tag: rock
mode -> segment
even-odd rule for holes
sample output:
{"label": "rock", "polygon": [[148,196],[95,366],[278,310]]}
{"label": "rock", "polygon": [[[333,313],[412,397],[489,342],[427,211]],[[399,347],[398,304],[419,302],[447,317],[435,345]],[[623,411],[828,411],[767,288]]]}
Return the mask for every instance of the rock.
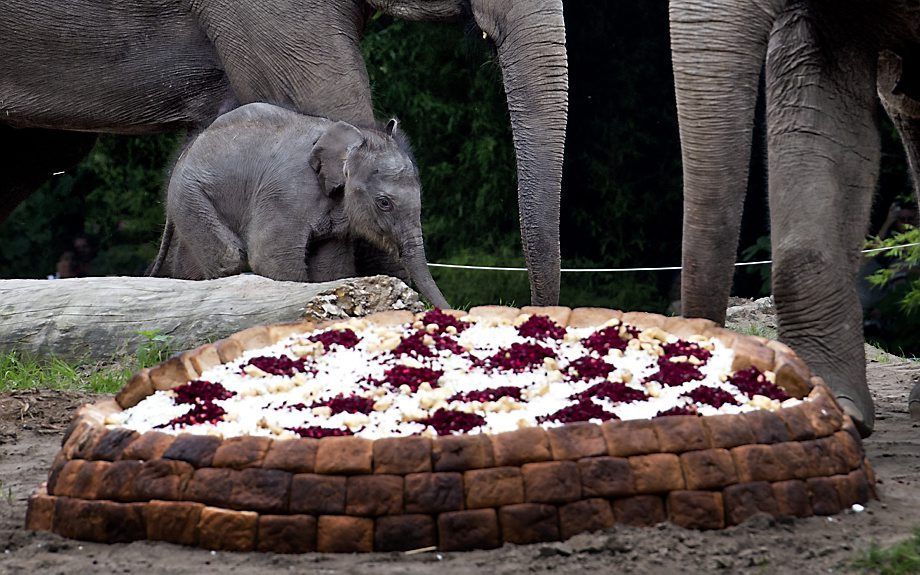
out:
{"label": "rock", "polygon": [[777,325],[776,312],[772,296],[753,300],[731,297],[726,314],[726,327],[733,330],[744,334],[760,336],[775,340],[777,336]]}
{"label": "rock", "polygon": [[316,284],[276,281],[256,275],[242,275],[212,280],[194,281],[161,278],[107,277],[56,280],[0,280],[0,351],[14,350],[39,356],[46,355],[72,359],[105,360],[121,355],[132,354],[154,334],[167,336],[171,349],[184,351],[255,325],[289,322],[303,318],[318,321],[359,316],[387,310],[420,311],[423,307],[418,295],[398,279],[382,276],[348,279]]}

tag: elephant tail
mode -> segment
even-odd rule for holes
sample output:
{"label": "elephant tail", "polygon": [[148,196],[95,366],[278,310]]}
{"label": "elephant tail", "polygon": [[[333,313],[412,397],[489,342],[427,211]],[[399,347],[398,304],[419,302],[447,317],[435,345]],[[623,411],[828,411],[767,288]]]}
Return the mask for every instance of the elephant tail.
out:
{"label": "elephant tail", "polygon": [[155,259],[148,269],[146,275],[152,277],[161,275],[172,241],[175,229],[172,220],[167,216],[159,250]]}

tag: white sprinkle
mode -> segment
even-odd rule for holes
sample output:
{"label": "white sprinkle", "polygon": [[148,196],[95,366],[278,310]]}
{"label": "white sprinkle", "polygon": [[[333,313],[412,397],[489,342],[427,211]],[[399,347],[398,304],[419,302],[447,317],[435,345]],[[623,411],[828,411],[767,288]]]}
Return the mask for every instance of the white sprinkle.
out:
{"label": "white sprinkle", "polygon": [[[251,359],[260,356],[298,358],[312,333],[296,334],[269,347],[250,350],[234,361],[214,367],[200,376],[201,380],[218,383],[236,395],[213,402],[227,412],[225,418],[213,424],[167,427],[168,422],[193,410],[190,404],[175,404],[175,393],[159,390],[108,423],[144,432],[155,429],[167,433],[217,434],[226,438],[244,435],[291,437],[298,428],[318,427],[345,430],[368,439],[430,433],[434,430],[423,422],[440,409],[479,414],[486,424],[468,433],[497,433],[529,426],[558,427],[560,422],[540,420],[576,402],[572,397],[605,380],[570,381],[568,364],[591,353],[580,341],[597,331],[593,328],[567,328],[563,341],[525,339],[512,325],[473,321],[471,326],[456,335],[431,324],[421,327],[433,352],[432,357],[393,356],[389,350],[417,329],[410,324],[383,329],[365,322],[343,323],[328,329],[353,329],[360,341],[352,350],[333,344],[321,354],[306,355],[310,373],[298,373],[292,377],[272,375],[248,364]],[[739,405],[697,406],[700,414],[740,413],[762,408],[777,409],[780,403],[766,398],[751,400],[728,381],[734,353],[717,339],[700,339],[701,345],[713,355],[698,368],[704,379],[671,387],[647,379],[659,370],[657,349],[641,349],[634,338],[625,351],[613,350],[601,359],[612,365],[611,379],[650,396],[644,401],[616,404],[601,398],[588,399],[622,420],[649,419],[664,411],[688,404],[687,393],[703,385],[732,393]],[[514,344],[537,343],[552,350],[556,359],[544,361],[521,373],[485,369],[468,356],[434,349],[430,344],[447,337],[467,349],[475,360],[484,360]],[[387,370],[399,366],[425,368],[444,372],[437,382],[422,383],[415,392],[406,384],[397,389],[380,384]],[[367,415],[335,411],[325,403],[339,396],[371,399],[375,408]],[[506,397],[480,401],[464,401],[450,398],[498,387],[520,388],[520,401]],[[678,341],[675,335],[654,333],[664,343]],[[380,345],[383,337],[393,344]],[[800,400],[789,400],[784,407]]]}

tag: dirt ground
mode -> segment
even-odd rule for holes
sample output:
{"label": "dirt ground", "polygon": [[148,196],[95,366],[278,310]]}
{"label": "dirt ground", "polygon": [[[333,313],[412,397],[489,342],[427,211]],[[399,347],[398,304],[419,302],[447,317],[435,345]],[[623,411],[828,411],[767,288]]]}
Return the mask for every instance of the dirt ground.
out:
{"label": "dirt ground", "polygon": [[581,535],[562,543],[504,547],[498,550],[463,553],[426,553],[410,556],[398,554],[280,556],[268,554],[219,553],[152,542],[106,545],[67,540],[51,534],[26,532],[23,527],[27,496],[44,479],[73,409],[92,396],[43,391],[0,395],[0,573],[221,573],[280,572],[405,574],[430,573],[436,568],[440,574],[551,572],[562,574],[607,571],[630,573],[722,572],[769,573],[833,573],[850,571],[853,559],[873,543],[887,545],[908,537],[913,527],[920,525],[920,425],[911,422],[905,407],[911,385],[920,379],[920,364],[869,350],[868,375],[877,404],[878,418],[875,434],[865,443],[878,477],[881,500],[871,502],[863,513],[847,512],[835,517],[776,521],[768,517],[755,517],[743,525],[718,532],[698,532],[667,525],[644,529],[618,527],[602,532]]}

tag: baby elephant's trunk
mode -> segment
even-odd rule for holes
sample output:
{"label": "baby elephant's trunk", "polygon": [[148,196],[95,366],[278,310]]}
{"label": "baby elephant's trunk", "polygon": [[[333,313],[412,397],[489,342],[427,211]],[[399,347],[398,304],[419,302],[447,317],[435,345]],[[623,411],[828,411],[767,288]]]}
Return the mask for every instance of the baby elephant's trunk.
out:
{"label": "baby elephant's trunk", "polygon": [[440,291],[430,273],[427,263],[422,238],[418,237],[405,242],[400,250],[400,259],[410,275],[418,290],[430,303],[439,308],[448,309],[450,306]]}

